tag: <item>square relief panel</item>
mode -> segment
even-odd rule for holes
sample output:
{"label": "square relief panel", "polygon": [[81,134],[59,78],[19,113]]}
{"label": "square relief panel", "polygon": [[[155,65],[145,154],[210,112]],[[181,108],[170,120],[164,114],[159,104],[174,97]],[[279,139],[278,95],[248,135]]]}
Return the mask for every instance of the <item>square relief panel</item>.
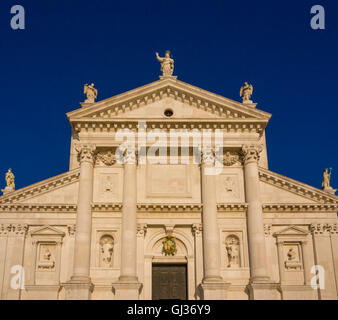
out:
{"label": "square relief panel", "polygon": [[147,193],[147,197],[192,197],[191,188],[191,176],[190,169],[188,165],[148,165],[146,169],[147,173],[146,172]]}
{"label": "square relief panel", "polygon": [[122,191],[121,190],[122,186],[121,175],[119,172],[111,172],[112,169],[101,172],[105,169],[100,169],[96,171],[94,183],[94,202],[105,202],[120,201]]}
{"label": "square relief panel", "polygon": [[228,202],[236,202],[241,201],[242,196],[241,187],[242,189],[242,184],[240,183],[240,179],[239,174],[235,173],[229,173],[225,174],[222,174],[216,177],[217,185],[217,201],[221,203]]}

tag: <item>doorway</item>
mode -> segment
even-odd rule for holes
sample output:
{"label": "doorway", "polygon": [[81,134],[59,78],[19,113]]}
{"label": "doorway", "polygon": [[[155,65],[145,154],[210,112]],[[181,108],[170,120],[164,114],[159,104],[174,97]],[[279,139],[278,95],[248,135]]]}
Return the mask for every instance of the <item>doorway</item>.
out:
{"label": "doorway", "polygon": [[152,299],[155,300],[169,299],[182,300],[187,300],[187,264],[152,264]]}

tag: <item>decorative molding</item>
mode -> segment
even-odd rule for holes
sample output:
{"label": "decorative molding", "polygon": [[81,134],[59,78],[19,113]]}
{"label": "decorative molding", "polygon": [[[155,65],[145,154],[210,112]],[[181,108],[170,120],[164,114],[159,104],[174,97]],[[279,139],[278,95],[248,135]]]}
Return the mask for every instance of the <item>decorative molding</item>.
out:
{"label": "decorative molding", "polygon": [[307,185],[301,183],[297,181],[284,176],[278,174],[264,168],[260,167],[259,170],[259,176],[260,180],[267,183],[285,190],[312,200],[316,202],[322,203],[326,202],[328,204],[338,204],[338,197],[333,195],[329,195],[329,194],[323,191]]}
{"label": "decorative molding", "polygon": [[83,144],[77,143],[79,144],[75,144],[74,149],[77,151],[78,155],[78,160],[81,164],[81,162],[86,162],[95,163],[96,153],[96,145],[87,143],[88,144]]}
{"label": "decorative molding", "polygon": [[220,204],[217,204],[217,210],[220,212],[243,212],[247,210],[248,204],[244,203],[224,203]]}
{"label": "decorative molding", "polygon": [[29,186],[18,190],[14,192],[7,195],[0,196],[0,204],[10,203],[17,202],[22,202],[22,201],[33,197],[39,195],[43,194],[78,181],[80,172],[79,168],[73,170],[54,177],[48,179]]}
{"label": "decorative molding", "polygon": [[27,233],[29,228],[27,224],[1,224],[0,227],[0,235],[6,235],[25,236]]}
{"label": "decorative molding", "polygon": [[97,154],[96,159],[96,164],[101,163],[107,166],[111,166],[115,164],[116,162],[116,157],[115,153],[110,150],[106,151],[101,151]]}
{"label": "decorative molding", "polygon": [[283,213],[304,212],[333,212],[337,211],[338,207],[338,204],[311,204],[307,203],[303,204],[279,204],[274,203],[270,204],[264,204],[262,205],[263,209],[263,212],[279,212]]}
{"label": "decorative molding", "polygon": [[74,236],[76,232],[76,224],[71,224],[73,225],[68,225],[67,228],[69,237],[70,236]]}
{"label": "decorative molding", "polygon": [[192,227],[192,232],[193,236],[196,236],[194,237],[202,235],[202,224],[193,224]]}
{"label": "decorative molding", "polygon": [[[263,121],[252,119],[240,119],[231,121],[219,120],[196,120],[192,119],[186,120],[170,120],[163,119],[159,120],[151,119],[142,119],[147,122],[147,128],[152,129],[160,129],[168,133],[170,129],[189,129],[187,130],[197,129],[201,130],[206,129],[218,129],[228,133],[254,133],[263,134],[266,123]],[[72,122],[73,129],[77,132],[94,133],[101,133],[104,129],[104,132],[113,133],[119,130],[127,128],[136,132],[138,129],[138,120],[126,119],[115,119],[111,120],[99,119],[77,119]],[[119,144],[116,141],[116,146]]]}
{"label": "decorative molding", "polygon": [[223,164],[226,166],[231,166],[239,162],[240,160],[240,156],[238,152],[234,152],[226,151],[224,155],[223,156]]}
{"label": "decorative molding", "polygon": [[200,213],[202,209],[202,204],[137,204],[137,208],[139,212],[191,212],[196,212]]}
{"label": "decorative molding", "polygon": [[258,162],[260,157],[260,153],[261,153],[263,149],[262,145],[254,144],[250,144],[252,145],[243,145],[241,154],[243,159],[244,164],[252,162]]}
{"label": "decorative molding", "polygon": [[310,232],[315,235],[330,234],[338,234],[338,224],[336,223],[324,223],[326,224],[320,223],[312,223],[309,227]]}
{"label": "decorative molding", "polygon": [[69,204],[0,204],[0,212],[11,212],[15,213],[28,212],[40,213],[38,212],[47,213],[76,213],[76,208],[78,207],[74,204],[75,205]]}
{"label": "decorative molding", "polygon": [[145,236],[147,231],[148,226],[146,226],[148,225],[144,223],[140,223],[138,224],[137,225],[137,236]]}
{"label": "decorative molding", "polygon": [[271,234],[271,232],[272,224],[264,224],[264,232],[265,236],[270,236]]}
{"label": "decorative molding", "polygon": [[113,211],[116,212],[120,212],[122,208],[122,203],[96,203],[92,204],[92,210],[98,212],[109,212]]}

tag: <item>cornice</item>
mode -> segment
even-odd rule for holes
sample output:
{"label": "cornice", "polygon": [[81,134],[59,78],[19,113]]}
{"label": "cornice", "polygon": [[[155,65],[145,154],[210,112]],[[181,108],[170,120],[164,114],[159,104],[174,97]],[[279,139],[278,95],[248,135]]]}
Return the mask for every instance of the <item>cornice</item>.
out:
{"label": "cornice", "polygon": [[92,210],[95,212],[109,212],[113,211],[116,212],[120,212],[122,208],[122,203],[96,203],[92,204]]}
{"label": "cornice", "polygon": [[307,203],[301,204],[295,204],[291,203],[287,204],[276,203],[273,203],[269,204],[263,204],[263,212],[280,212],[284,213],[303,212],[336,212],[338,209],[338,204],[311,204]]}
{"label": "cornice", "polygon": [[202,208],[202,204],[137,204],[137,208],[138,212],[183,212],[201,212]]}
{"label": "cornice", "polygon": [[91,119],[85,118],[83,119],[75,119],[71,121],[73,130],[78,133],[86,132],[95,133],[113,133],[119,130],[124,129],[137,130],[139,121],[143,121],[147,123],[148,130],[153,129],[160,129],[166,131],[173,129],[185,129],[189,130],[198,129],[211,129],[213,130],[218,129],[228,133],[255,133],[262,134],[268,121],[256,119],[201,119],[122,119]]}
{"label": "cornice", "polygon": [[78,181],[80,172],[79,168],[73,170],[50,178],[31,185],[21,189],[16,190],[16,191],[6,195],[0,196],[0,204],[6,204],[16,202],[22,202],[22,201],[45,193],[59,188],[63,186],[68,185],[76,181]]}
{"label": "cornice", "polygon": [[246,203],[230,203],[232,204],[227,203],[223,203],[221,204],[217,204],[217,210],[220,212],[243,212],[247,210],[248,204]]}
{"label": "cornice", "polygon": [[330,195],[320,190],[308,185],[304,184],[292,179],[273,172],[264,168],[260,167],[259,170],[259,174],[260,180],[269,184],[280,188],[286,190],[295,194],[319,203],[323,203],[338,204],[338,196]]}
{"label": "cornice", "polygon": [[8,212],[23,213],[21,212],[28,213],[76,213],[77,206],[74,204],[13,204],[9,203],[7,204],[0,204],[0,212],[4,212],[4,213]]}

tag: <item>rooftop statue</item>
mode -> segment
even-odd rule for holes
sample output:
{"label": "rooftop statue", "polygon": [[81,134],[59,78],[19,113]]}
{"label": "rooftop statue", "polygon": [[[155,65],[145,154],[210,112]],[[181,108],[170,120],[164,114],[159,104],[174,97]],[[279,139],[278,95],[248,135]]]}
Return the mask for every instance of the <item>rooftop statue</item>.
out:
{"label": "rooftop statue", "polygon": [[157,59],[160,63],[161,65],[161,70],[164,77],[172,76],[174,68],[174,58],[173,60],[170,56],[170,52],[168,49],[165,53],[165,55],[162,59],[156,51],[156,55]]}
{"label": "rooftop statue", "polygon": [[247,82],[246,83],[245,81],[244,86],[241,87],[240,92],[240,97],[242,97],[243,101],[243,103],[250,103],[251,105],[252,101],[250,100],[252,93],[253,95],[253,86]]}
{"label": "rooftop statue", "polygon": [[84,87],[84,94],[88,95],[87,96],[87,99],[83,102],[86,103],[94,103],[96,98],[97,98],[98,92],[99,91],[95,88],[94,87],[94,83],[90,84],[92,85],[85,84]]}
{"label": "rooftop statue", "polygon": [[9,168],[7,174],[6,172],[5,178],[7,186],[3,189],[1,190],[4,194],[7,193],[14,191],[15,191],[15,177],[13,173],[11,168]]}
{"label": "rooftop statue", "polygon": [[332,170],[332,168],[326,168],[323,173],[322,184],[322,189],[327,192],[332,193],[334,194],[336,190],[334,189],[330,186],[330,182]]}

